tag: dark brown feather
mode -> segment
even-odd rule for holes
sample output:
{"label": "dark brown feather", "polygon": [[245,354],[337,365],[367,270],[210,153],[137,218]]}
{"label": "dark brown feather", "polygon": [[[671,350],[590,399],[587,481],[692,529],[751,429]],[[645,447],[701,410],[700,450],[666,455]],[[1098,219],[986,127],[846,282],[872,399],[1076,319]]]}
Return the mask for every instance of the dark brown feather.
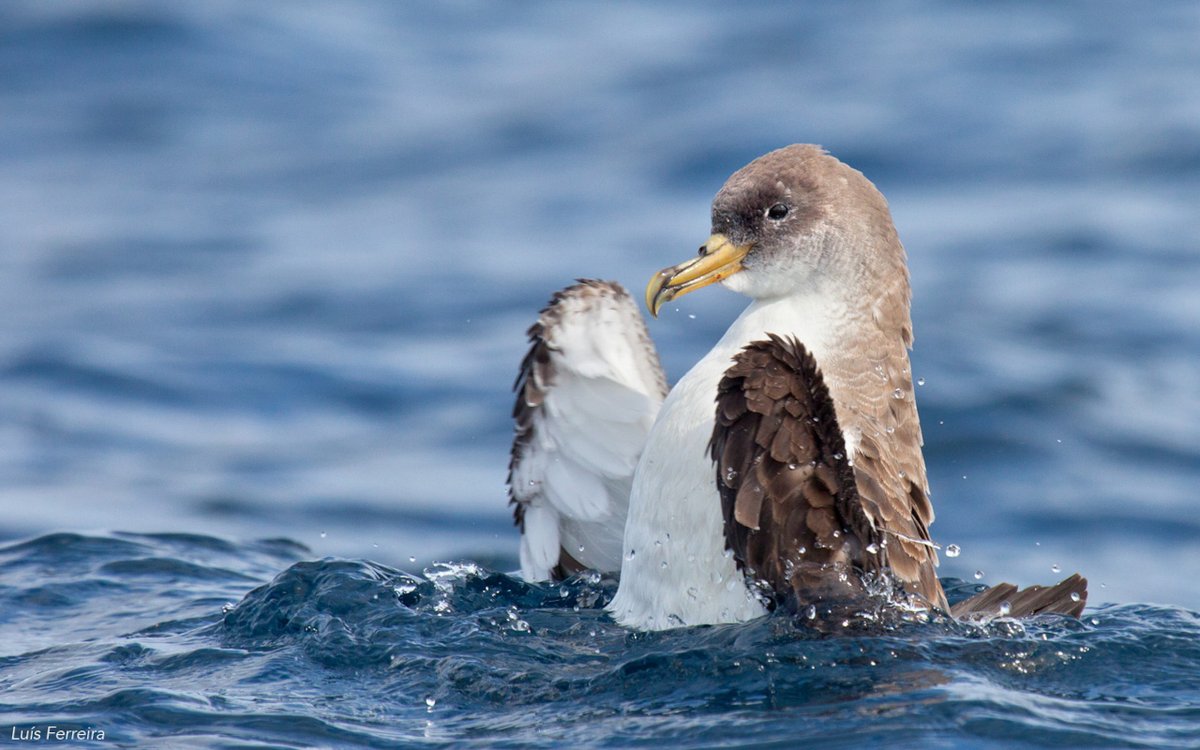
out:
{"label": "dark brown feather", "polygon": [[792,609],[822,602],[860,598],[864,594],[862,575],[886,567],[887,554],[883,539],[863,511],[833,403],[813,357],[798,340],[772,336],[766,341],[753,342],[737,355],[718,388],[716,419],[710,450],[715,463],[725,522],[726,543],[741,569],[752,579],[752,585],[766,594],[770,605],[783,604]]}
{"label": "dark brown feather", "polygon": [[1053,586],[1032,586],[1019,590],[1011,583],[1001,583],[954,605],[950,611],[954,617],[970,619],[985,618],[997,616],[1025,617],[1043,614],[1059,614],[1080,617],[1087,601],[1087,580],[1077,573]]}
{"label": "dark brown feather", "polygon": [[514,433],[506,482],[508,488],[509,504],[513,506],[514,523],[524,534],[524,505],[515,498],[512,491],[513,472],[523,453],[534,439],[533,421],[535,413],[542,405],[546,390],[553,384],[554,374],[547,345],[543,336],[544,328],[542,321],[543,316],[554,308],[571,287],[556,293],[547,306],[540,311],[539,318],[526,332],[531,345],[521,362],[513,387],[516,397],[512,411],[514,423]]}

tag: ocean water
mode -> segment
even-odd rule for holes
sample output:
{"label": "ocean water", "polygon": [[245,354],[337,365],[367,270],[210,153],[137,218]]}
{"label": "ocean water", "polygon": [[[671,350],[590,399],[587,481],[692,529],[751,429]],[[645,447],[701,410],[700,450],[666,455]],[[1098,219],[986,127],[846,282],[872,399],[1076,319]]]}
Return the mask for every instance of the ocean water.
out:
{"label": "ocean water", "polygon": [[[76,1],[0,3],[0,736],[9,742],[52,725],[105,731],[94,747],[693,746],[1200,747],[1200,118],[1200,7],[1193,2],[963,5],[938,2],[733,6],[719,3],[493,4]],[[869,176],[888,197],[913,270],[917,389],[937,518],[934,538],[962,547],[941,569],[960,593],[1008,579],[1027,586],[1079,570],[1092,581],[1084,620],[920,625],[824,636],[778,616],[747,625],[634,635],[602,614],[613,582],[586,578],[539,587],[516,580],[516,537],[504,496],[512,383],[528,324],[552,292],[579,276],[613,278],[638,291],[653,271],[688,257],[708,233],[708,202],[728,174],[755,156],[790,142],[818,142]],[[650,326],[672,380],[713,344],[743,302],[716,288],[678,301]]]}

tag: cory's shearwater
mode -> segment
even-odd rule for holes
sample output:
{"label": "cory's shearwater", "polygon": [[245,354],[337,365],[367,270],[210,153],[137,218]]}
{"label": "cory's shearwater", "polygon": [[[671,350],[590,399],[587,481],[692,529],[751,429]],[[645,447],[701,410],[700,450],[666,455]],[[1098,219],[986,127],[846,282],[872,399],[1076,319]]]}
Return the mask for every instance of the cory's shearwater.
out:
{"label": "cory's shearwater", "polygon": [[647,329],[630,296],[616,283],[585,280],[556,294],[529,332],[532,345],[517,378],[516,429],[508,484],[521,536],[521,573],[530,580],[559,578],[585,568],[621,573],[609,610],[618,623],[642,630],[749,620],[777,606],[809,612],[851,602],[888,588],[909,607],[962,615],[1065,613],[1079,616],[1086,599],[1086,581],[1076,574],[1053,587],[999,585],[950,608],[936,574],[937,550],[928,530],[933,518],[908,351],[913,341],[906,259],[883,195],[861,174],[813,145],[794,145],[768,153],[732,175],[713,200],[711,234],[696,258],[656,273],[645,293],[652,314],[673,298],[717,282],[753,300],[720,340],[669,392]]}

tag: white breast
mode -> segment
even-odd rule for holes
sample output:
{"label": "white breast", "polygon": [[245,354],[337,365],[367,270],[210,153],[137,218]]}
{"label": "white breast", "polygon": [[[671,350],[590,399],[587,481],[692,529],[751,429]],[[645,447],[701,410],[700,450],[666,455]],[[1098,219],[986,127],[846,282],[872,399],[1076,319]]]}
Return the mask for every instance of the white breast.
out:
{"label": "white breast", "polygon": [[629,627],[646,630],[750,620],[766,613],[764,606],[745,584],[744,577],[725,548],[724,524],[714,467],[707,448],[713,430],[716,389],[734,354],[751,341],[765,339],[767,333],[797,336],[821,363],[822,356],[836,341],[835,334],[845,313],[844,307],[816,294],[751,303],[716,346],[679,381],[669,394],[653,426],[635,472],[624,539],[624,552],[619,589],[608,608],[617,622]]}

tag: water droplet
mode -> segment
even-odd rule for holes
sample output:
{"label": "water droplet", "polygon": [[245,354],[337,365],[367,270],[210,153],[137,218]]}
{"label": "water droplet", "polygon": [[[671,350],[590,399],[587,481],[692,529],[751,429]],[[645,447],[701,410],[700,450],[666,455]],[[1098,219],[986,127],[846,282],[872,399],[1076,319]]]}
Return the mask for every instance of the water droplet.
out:
{"label": "water droplet", "polygon": [[945,555],[950,558],[955,558],[959,556],[961,552],[961,548],[955,544],[949,544],[945,549]]}
{"label": "water droplet", "polygon": [[636,550],[630,549],[627,553],[625,557],[626,561],[630,561],[634,559],[636,555]]}
{"label": "water droplet", "polygon": [[320,538],[323,539],[327,538],[327,532],[322,531],[324,532],[320,532]]}
{"label": "water droplet", "polygon": [[427,697],[424,701],[428,711],[432,711],[436,704],[436,699],[432,697]]}
{"label": "water droplet", "polygon": [[734,468],[729,468],[726,473],[725,478],[726,483],[731,483],[735,481],[739,473]]}
{"label": "water droplet", "polygon": [[924,378],[918,378],[917,383],[918,386],[924,386],[926,382]]}
{"label": "water droplet", "polygon": [[1011,604],[1006,601],[1000,603],[998,612],[1000,616],[1007,616],[1011,611]]}
{"label": "water droplet", "polygon": [[1051,565],[1051,571],[1055,573],[1059,573],[1061,570],[1061,568],[1059,564],[1056,563]]}
{"label": "water droplet", "polygon": [[834,460],[840,460],[844,457],[842,453],[838,452],[833,454],[833,456],[832,456]]}
{"label": "water droplet", "polygon": [[417,561],[416,560],[415,556],[411,556],[408,558],[410,563],[414,563]]}
{"label": "water droplet", "polygon": [[904,399],[904,392],[899,387],[893,391],[892,396],[896,399]]}
{"label": "water droplet", "polygon": [[1071,592],[1070,597],[1073,602],[1077,602],[1080,601],[1080,594],[1076,592]]}
{"label": "water droplet", "polygon": [[806,547],[804,546],[799,546],[797,549],[797,553],[801,555],[804,555],[807,551]]}
{"label": "water droplet", "polygon": [[378,543],[373,543],[372,546],[373,548],[378,549],[379,546]]}
{"label": "water droplet", "polygon": [[696,319],[696,315],[694,314],[688,314],[688,318],[693,320]]}
{"label": "water droplet", "polygon": [[582,554],[585,550],[585,545],[581,544],[579,545],[578,546],[578,552]]}
{"label": "water droplet", "polygon": [[886,433],[890,435],[894,433],[895,431],[895,427],[893,426],[888,426],[886,429]]}
{"label": "water droplet", "polygon": [[724,558],[728,559],[732,559],[733,555],[733,549],[726,548],[723,553]]}
{"label": "water droplet", "polygon": [[660,565],[660,567],[664,569],[668,568],[668,562],[665,560],[663,560]]}
{"label": "water droplet", "polygon": [[699,594],[698,588],[693,587],[689,587],[687,591],[687,595],[692,599],[697,599]]}
{"label": "water droplet", "polygon": [[230,612],[234,610],[236,605],[233,603],[226,603],[222,605],[222,613],[228,614]]}
{"label": "water droplet", "polygon": [[981,570],[976,570],[974,573],[974,577],[976,580],[980,580],[984,576],[984,572]]}
{"label": "water droplet", "polygon": [[788,470],[793,471],[795,471],[798,467],[796,463],[794,462],[790,462],[787,466]]}
{"label": "water droplet", "polygon": [[877,544],[871,543],[866,547],[866,551],[871,554],[878,554],[879,548]]}
{"label": "water droplet", "polygon": [[662,545],[662,541],[660,540],[655,540],[654,544],[655,546],[660,548]]}
{"label": "water droplet", "polygon": [[810,604],[806,611],[806,615],[807,619],[812,620],[816,618],[816,609],[815,605]]}

